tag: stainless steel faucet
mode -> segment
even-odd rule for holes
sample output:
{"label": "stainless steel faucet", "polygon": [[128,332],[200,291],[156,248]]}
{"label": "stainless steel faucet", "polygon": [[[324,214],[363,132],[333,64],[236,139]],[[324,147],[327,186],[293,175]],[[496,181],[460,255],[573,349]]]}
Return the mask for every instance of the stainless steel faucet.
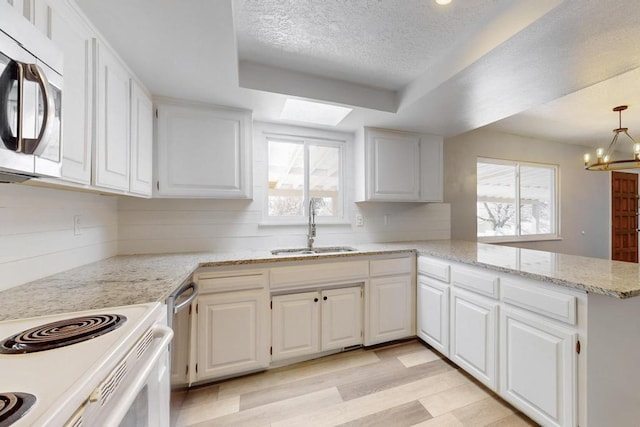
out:
{"label": "stainless steel faucet", "polygon": [[316,217],[316,206],[314,198],[310,198],[309,207],[308,233],[307,234],[307,249],[312,250],[315,236],[316,238],[316,225],[315,221]]}

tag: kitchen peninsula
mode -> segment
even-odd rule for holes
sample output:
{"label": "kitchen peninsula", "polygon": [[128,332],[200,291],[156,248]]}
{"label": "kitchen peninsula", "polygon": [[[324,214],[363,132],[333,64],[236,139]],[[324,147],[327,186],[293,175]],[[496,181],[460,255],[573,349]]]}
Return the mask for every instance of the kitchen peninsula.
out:
{"label": "kitchen peninsula", "polygon": [[[638,395],[634,387],[640,382],[640,374],[635,367],[640,348],[640,298],[632,298],[640,295],[640,269],[634,264],[471,242],[442,240],[432,241],[356,245],[357,251],[322,255],[273,255],[267,250],[209,253],[117,256],[0,292],[0,320],[5,320],[158,301],[162,302],[198,269],[260,268],[268,270],[283,265],[307,264],[358,260],[364,257],[416,255],[417,301],[417,335],[422,338],[524,412],[541,423],[553,425],[629,425],[640,417]],[[444,351],[429,340],[433,309],[430,290],[447,297],[439,300],[440,332],[446,335]],[[464,340],[477,338],[478,330],[465,328],[463,322],[479,324],[485,352],[479,355],[465,354]],[[538,393],[549,388],[554,392]]]}

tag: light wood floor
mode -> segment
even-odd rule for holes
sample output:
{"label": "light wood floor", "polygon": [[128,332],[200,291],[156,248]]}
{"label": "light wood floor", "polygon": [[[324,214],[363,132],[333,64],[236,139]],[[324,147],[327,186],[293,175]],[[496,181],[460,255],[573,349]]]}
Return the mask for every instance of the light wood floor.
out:
{"label": "light wood floor", "polygon": [[172,394],[172,425],[183,426],[395,426],[501,426],[536,426],[533,422],[519,412],[419,341],[410,341],[404,343],[371,349],[359,349],[297,364]]}

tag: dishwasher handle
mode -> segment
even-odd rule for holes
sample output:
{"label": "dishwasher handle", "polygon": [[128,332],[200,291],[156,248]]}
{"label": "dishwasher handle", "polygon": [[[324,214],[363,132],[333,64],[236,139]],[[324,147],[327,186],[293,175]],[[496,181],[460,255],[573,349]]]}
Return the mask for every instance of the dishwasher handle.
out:
{"label": "dishwasher handle", "polygon": [[182,302],[178,304],[174,305],[173,310],[174,315],[178,313],[183,309],[189,305],[194,300],[198,293],[198,287],[195,282],[191,282],[180,291],[175,297],[175,302],[183,295],[190,290],[192,290],[191,294]]}

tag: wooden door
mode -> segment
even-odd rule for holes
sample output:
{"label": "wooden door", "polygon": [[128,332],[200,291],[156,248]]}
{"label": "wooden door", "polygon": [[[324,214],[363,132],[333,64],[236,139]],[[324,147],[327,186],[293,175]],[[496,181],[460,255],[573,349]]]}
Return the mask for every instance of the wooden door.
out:
{"label": "wooden door", "polygon": [[638,263],[638,258],[638,175],[634,173],[630,173],[612,172],[612,259]]}

